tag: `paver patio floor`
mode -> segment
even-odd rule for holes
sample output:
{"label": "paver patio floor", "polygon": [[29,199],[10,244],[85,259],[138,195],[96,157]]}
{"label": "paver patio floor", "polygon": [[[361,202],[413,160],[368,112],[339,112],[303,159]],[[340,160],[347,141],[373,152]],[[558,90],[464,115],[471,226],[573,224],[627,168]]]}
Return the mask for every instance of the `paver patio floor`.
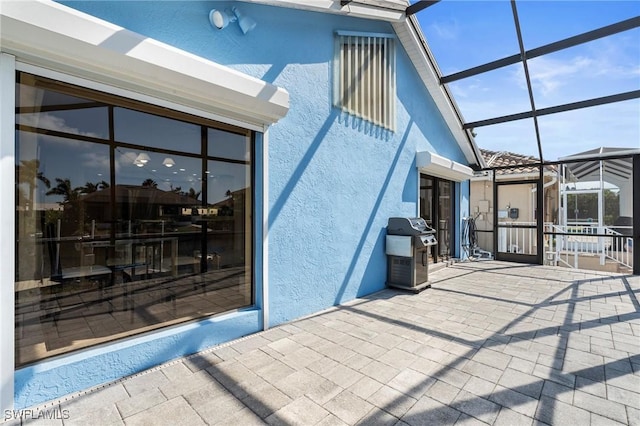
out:
{"label": "paver patio floor", "polygon": [[433,287],[416,295],[390,289],[147,371],[81,396],[46,406],[51,410],[67,410],[68,418],[57,424],[195,425],[202,424],[341,425],[345,424],[408,425],[482,424],[505,425],[549,424],[554,425],[640,425],[640,277],[491,261],[456,264],[430,274]]}

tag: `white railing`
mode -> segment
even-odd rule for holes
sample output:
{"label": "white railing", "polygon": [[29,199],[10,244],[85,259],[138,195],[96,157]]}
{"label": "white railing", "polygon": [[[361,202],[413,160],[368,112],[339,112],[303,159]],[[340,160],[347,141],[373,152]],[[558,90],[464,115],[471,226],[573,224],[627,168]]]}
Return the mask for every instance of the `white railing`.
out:
{"label": "white railing", "polygon": [[[579,256],[586,254],[599,256],[601,265],[605,265],[606,259],[610,259],[621,265],[631,268],[633,263],[631,249],[632,239],[606,226],[602,227],[595,225],[576,224],[565,226],[544,223],[545,232],[551,232],[556,234],[549,238],[545,244],[546,260],[553,264],[559,263],[572,268],[578,268]],[[601,234],[597,236],[591,234]]]}
{"label": "white railing", "polygon": [[[498,222],[498,252],[503,252],[536,255],[536,239],[537,231],[535,222]],[[523,228],[519,226],[533,226],[530,228]]]}
{"label": "white railing", "polygon": [[605,234],[612,235],[611,239],[611,243],[607,248],[605,253],[606,257],[632,269],[633,262],[632,247],[633,242],[631,237],[622,234],[609,228],[605,227]]}
{"label": "white railing", "polygon": [[[629,268],[633,268],[632,238],[617,231],[625,227],[599,227],[595,224],[587,223],[571,223],[565,226],[557,225],[547,222],[543,224],[545,233],[552,233],[556,235],[545,235],[544,251],[546,263],[556,265],[560,264],[572,268],[578,268],[580,255],[598,256],[600,265],[605,265],[607,259]],[[536,255],[537,231],[535,222],[498,222],[498,252],[531,255]]]}

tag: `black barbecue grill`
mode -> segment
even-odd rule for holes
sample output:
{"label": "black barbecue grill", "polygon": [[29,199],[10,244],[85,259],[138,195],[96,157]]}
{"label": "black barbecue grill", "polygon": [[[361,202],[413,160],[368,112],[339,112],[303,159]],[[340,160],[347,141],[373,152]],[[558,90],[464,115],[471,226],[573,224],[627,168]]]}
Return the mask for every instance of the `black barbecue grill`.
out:
{"label": "black barbecue grill", "polygon": [[410,290],[417,292],[430,287],[428,280],[428,249],[436,245],[435,230],[427,225],[426,221],[420,218],[391,217],[388,221],[386,241],[386,252],[388,261],[387,286]]}

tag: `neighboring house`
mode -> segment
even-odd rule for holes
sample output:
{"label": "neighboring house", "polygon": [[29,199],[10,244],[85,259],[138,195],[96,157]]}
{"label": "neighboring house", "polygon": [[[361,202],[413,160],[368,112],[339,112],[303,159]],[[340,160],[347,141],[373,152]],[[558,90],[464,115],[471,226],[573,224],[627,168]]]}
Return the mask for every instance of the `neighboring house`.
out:
{"label": "neighboring house", "polygon": [[[539,177],[539,166],[532,165],[540,161],[534,157],[506,151],[480,150],[486,166],[495,168],[495,179],[498,184],[498,201],[494,204],[494,194],[493,175],[488,172],[478,172],[470,181],[470,209],[478,230],[478,244],[482,250],[494,253],[495,214],[493,209],[495,204],[497,210],[498,224],[497,248],[499,252],[527,254],[535,254],[535,242],[536,182]],[[553,223],[557,215],[559,203],[557,167],[553,166],[546,166],[543,175],[544,223]],[[530,228],[513,228],[527,226]]]}
{"label": "neighboring house", "polygon": [[[239,2],[94,1],[45,2],[3,2],[0,9],[1,153],[2,276],[0,280],[0,409],[26,407],[139,372],[153,366],[384,289],[386,277],[385,235],[388,218],[424,216],[438,232],[439,246],[431,253],[433,262],[461,255],[461,218],[470,215],[468,177],[483,163],[469,133],[463,130],[456,109],[438,81],[434,65],[415,19],[403,16],[408,2],[387,0],[353,1],[253,1]],[[208,17],[215,6],[217,22],[225,29],[214,29]],[[223,18],[234,15],[244,18],[230,23]],[[43,208],[58,204],[65,209]]]}

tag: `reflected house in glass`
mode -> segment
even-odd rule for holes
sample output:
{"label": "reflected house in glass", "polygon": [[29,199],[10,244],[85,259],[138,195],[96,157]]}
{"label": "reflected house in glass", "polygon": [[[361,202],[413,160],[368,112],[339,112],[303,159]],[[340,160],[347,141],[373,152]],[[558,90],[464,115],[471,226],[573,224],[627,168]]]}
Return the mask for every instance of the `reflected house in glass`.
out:
{"label": "reflected house in glass", "polygon": [[[131,185],[115,185],[115,202],[121,211],[118,220],[127,220],[125,216],[136,217],[144,217],[148,220],[159,220],[171,218],[182,213],[184,209],[188,209],[190,214],[193,207],[197,208],[201,203],[192,197],[173,191],[165,191],[153,186]],[[103,216],[104,222],[108,222],[112,219],[107,215],[111,212],[108,207],[112,201],[110,187],[82,196],[82,202],[86,210],[91,213],[91,217],[98,217]]]}

